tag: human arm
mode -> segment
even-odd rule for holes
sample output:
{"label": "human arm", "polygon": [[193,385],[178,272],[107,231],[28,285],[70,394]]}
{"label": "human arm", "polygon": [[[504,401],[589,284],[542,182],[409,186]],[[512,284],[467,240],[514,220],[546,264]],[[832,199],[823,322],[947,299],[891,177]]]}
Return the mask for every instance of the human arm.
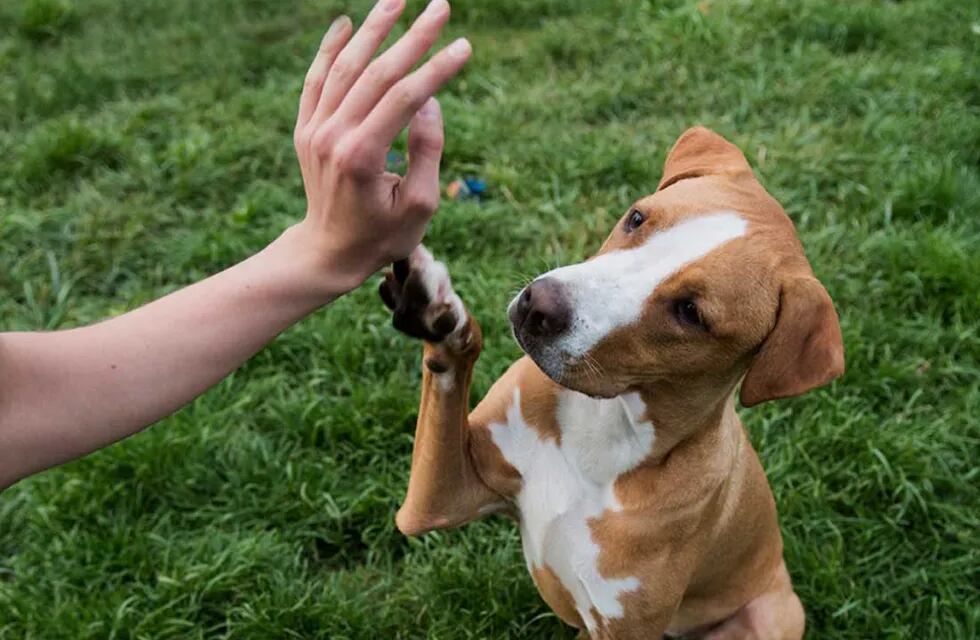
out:
{"label": "human arm", "polygon": [[[355,35],[348,19],[339,19],[327,34],[305,80],[294,137],[308,201],[306,217],[257,254],[220,273],[128,313],[91,326],[48,333],[0,333],[0,490],[30,473],[76,458],[127,436],[172,413],[221,380],[290,325],[359,284],[384,264],[407,256],[419,242],[438,201],[438,175],[443,133],[440,109],[432,94],[462,68],[471,52],[466,40],[456,41],[410,74],[412,67],[434,43],[450,12],[445,0],[435,0],[400,40],[374,61],[370,60],[404,8],[404,0],[381,0]],[[404,178],[384,171],[385,157],[390,144],[405,126],[409,126],[409,170]]]}

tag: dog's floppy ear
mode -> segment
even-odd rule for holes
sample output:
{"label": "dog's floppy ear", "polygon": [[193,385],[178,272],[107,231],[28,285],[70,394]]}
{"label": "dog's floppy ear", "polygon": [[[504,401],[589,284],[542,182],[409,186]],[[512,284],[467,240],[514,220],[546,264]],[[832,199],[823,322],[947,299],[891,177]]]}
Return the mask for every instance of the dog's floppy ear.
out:
{"label": "dog's floppy ear", "polygon": [[712,175],[753,175],[751,168],[741,151],[734,145],[716,133],[702,126],[697,126],[685,131],[676,142],[666,158],[663,175],[657,190],[661,190],[683,179]]}
{"label": "dog's floppy ear", "polygon": [[752,362],[741,386],[740,399],[742,404],[748,407],[770,400],[798,395],[827,383],[844,373],[844,351],[838,317],[828,293],[816,279],[808,275],[792,277],[782,285],[775,325]]}

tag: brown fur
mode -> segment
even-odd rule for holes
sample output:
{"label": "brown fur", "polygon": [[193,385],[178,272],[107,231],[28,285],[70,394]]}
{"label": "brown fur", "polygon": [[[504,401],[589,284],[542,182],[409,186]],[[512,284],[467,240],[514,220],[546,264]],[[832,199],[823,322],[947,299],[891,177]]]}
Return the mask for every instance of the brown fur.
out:
{"label": "brown fur", "polygon": [[[774,501],[761,465],[736,414],[733,397],[744,375],[741,397],[746,404],[802,393],[843,373],[843,353],[836,313],[823,287],[814,278],[788,216],[756,180],[739,149],[704,128],[687,131],[670,152],[658,191],[635,204],[649,219],[631,235],[619,224],[601,248],[602,253],[642,243],[648,234],[707,211],[735,210],[750,222],[747,234],[672,276],[650,297],[640,322],[610,334],[590,352],[603,374],[570,368],[564,385],[600,397],[639,390],[657,435],[653,450],[640,465],[618,477],[613,488],[623,508],[588,521],[594,542],[600,547],[599,572],[607,578],[637,576],[641,588],[621,596],[625,617],[601,621],[594,638],[658,638],[666,631],[719,640],[730,638],[799,639],[803,632],[803,612],[784,564]],[[448,392],[432,382],[432,372],[426,370],[408,494],[398,517],[398,528],[409,534],[458,525],[492,511],[513,511],[510,499],[521,490],[521,477],[494,446],[488,425],[504,422],[515,387],[520,387],[522,417],[544,438],[562,438],[556,414],[558,387],[526,356],[511,366],[468,417],[464,414],[472,368],[479,351],[479,339],[458,353],[443,345],[425,343],[425,357],[444,363],[457,382]],[[546,568],[532,571],[541,595],[566,623],[583,626],[567,588]],[[707,332],[679,325],[670,312],[672,300],[695,295],[711,329]],[[469,328],[478,338],[479,328],[471,318]]]}

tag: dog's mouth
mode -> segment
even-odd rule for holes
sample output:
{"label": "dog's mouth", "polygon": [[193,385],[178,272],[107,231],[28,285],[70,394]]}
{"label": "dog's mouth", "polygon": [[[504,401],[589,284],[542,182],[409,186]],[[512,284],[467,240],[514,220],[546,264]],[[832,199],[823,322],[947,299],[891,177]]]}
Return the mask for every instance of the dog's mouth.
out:
{"label": "dog's mouth", "polygon": [[595,397],[610,397],[612,390],[600,366],[589,355],[579,356],[567,350],[565,346],[574,335],[576,320],[576,312],[568,292],[567,285],[553,278],[545,276],[532,281],[511,303],[507,311],[515,341],[545,375],[561,386]]}
{"label": "dog's mouth", "polygon": [[515,312],[515,304],[512,304],[508,311],[513,337],[520,348],[546,375],[557,383],[565,386],[563,381],[568,357],[548,340],[528,334],[523,328],[525,318]]}
{"label": "dog's mouth", "polygon": [[523,352],[527,355],[550,377],[559,377],[563,368],[563,358],[547,345],[542,345],[540,341],[526,335],[521,329],[520,324],[512,322],[511,327],[513,336],[516,342]]}
{"label": "dog's mouth", "polygon": [[602,368],[596,363],[570,355],[559,347],[531,336],[527,336],[512,322],[512,334],[519,347],[537,366],[547,377],[560,386],[595,398],[611,398],[620,394],[621,390],[614,388],[603,374]]}
{"label": "dog's mouth", "polygon": [[515,322],[513,318],[511,320],[511,331],[514,339],[523,352],[536,361],[535,355],[540,351],[540,346],[537,341],[529,338],[521,330],[520,322]]}

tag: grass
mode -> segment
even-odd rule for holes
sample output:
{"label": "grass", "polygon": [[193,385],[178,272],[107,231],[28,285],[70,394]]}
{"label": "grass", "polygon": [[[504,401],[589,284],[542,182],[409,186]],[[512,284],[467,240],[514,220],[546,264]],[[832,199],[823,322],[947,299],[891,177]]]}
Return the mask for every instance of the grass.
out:
{"label": "grass", "polygon": [[[477,54],[467,70],[442,96],[448,131],[444,179],[475,173],[488,179],[492,196],[483,204],[445,201],[426,242],[450,264],[458,288],[483,323],[488,342],[474,382],[479,396],[518,353],[505,328],[504,305],[524,277],[589,254],[632,199],[653,189],[669,144],[690,123],[709,124],[742,146],[763,181],[796,222],[813,264],[839,307],[848,353],[848,373],[839,383],[805,397],[743,412],[778,499],[789,567],[809,613],[809,638],[974,638],[980,636],[980,479],[977,467],[980,406],[980,4],[963,1],[596,0],[458,0],[450,35],[470,35]],[[395,532],[392,518],[406,484],[419,380],[418,346],[395,334],[370,285],[296,326],[220,386],[148,432],[83,460],[23,482],[0,496],[0,638],[572,638],[539,599],[526,574],[514,525],[496,519],[410,541]],[[0,5],[0,326],[11,329],[70,327],[124,311],[246,257],[301,214],[305,205],[289,136],[303,73],[325,26],[342,8],[362,17],[367,5],[330,0],[205,2],[186,0],[11,0]]]}

